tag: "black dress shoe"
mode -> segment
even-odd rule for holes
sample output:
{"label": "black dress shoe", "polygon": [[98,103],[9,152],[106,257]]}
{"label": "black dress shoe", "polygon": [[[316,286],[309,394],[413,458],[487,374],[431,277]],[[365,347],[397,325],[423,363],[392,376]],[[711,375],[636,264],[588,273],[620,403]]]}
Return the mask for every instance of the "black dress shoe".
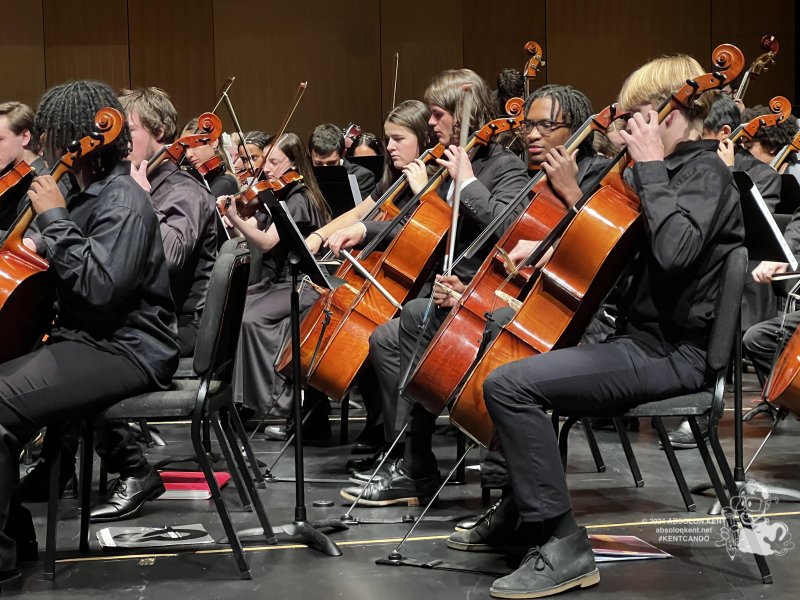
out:
{"label": "black dress shoe", "polygon": [[21,572],[17,569],[12,569],[14,570],[0,571],[0,594],[5,590],[7,591],[18,590],[21,588]]}
{"label": "black dress shoe", "polygon": [[361,472],[369,472],[375,468],[380,462],[383,459],[385,452],[379,451],[368,457],[358,459],[354,458],[348,459],[345,466],[345,470],[352,473]]}
{"label": "black dress shoe", "polygon": [[491,507],[485,514],[480,517],[474,527],[453,532],[446,541],[448,547],[452,549],[471,552],[497,552],[521,554],[528,550],[529,544],[518,535],[519,515],[513,498],[509,497],[500,500]]}
{"label": "black dress shoe", "polygon": [[519,568],[509,575],[495,581],[490,588],[490,595],[497,598],[539,598],[556,594],[576,587],[585,588],[599,583],[600,578],[586,530],[581,527],[577,532],[563,538],[553,538],[541,547],[536,546],[530,549]]}
{"label": "black dress shoe", "polygon": [[[427,502],[436,492],[441,483],[441,477],[438,470],[430,476],[413,479],[401,459],[397,464],[390,476],[374,480],[366,489],[366,491],[358,501],[358,505],[376,507],[404,504],[408,506],[418,506]],[[341,490],[340,495],[350,502],[354,502],[363,489],[359,487],[351,487]]]}
{"label": "black dress shoe", "polygon": [[33,562],[39,560],[38,545],[36,539],[30,539],[26,540],[16,540],[16,549],[17,561],[18,563],[27,562]]}
{"label": "black dress shoe", "polygon": [[155,469],[151,469],[149,473],[142,477],[127,477],[119,479],[110,498],[105,502],[94,507],[91,512],[90,518],[91,522],[108,522],[126,519],[135,516],[146,501],[156,498],[165,492],[165,488],[159,473]]}
{"label": "black dress shoe", "polygon": [[381,451],[381,449],[385,446],[385,442],[382,441],[378,442],[368,442],[356,441],[351,449],[351,454],[374,454]]}
{"label": "black dress shoe", "polygon": [[372,478],[372,481],[376,481],[377,479],[389,477],[395,472],[400,461],[400,459],[387,459],[381,467],[377,474],[373,477],[374,470],[362,471],[354,471],[349,480],[362,486],[367,484]]}
{"label": "black dress shoe", "polygon": [[[19,491],[21,500],[25,502],[48,502],[49,478],[50,464],[41,459],[19,482]],[[72,499],[77,498],[77,481],[74,462],[69,461],[62,461],[59,477],[59,498]]]}

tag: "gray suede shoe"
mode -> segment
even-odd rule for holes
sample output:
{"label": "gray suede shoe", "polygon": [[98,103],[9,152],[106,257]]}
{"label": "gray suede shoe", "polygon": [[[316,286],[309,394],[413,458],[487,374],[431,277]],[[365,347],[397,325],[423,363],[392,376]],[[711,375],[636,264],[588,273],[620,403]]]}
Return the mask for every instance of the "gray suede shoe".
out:
{"label": "gray suede shoe", "polygon": [[576,587],[584,588],[599,584],[600,577],[586,530],[582,526],[578,531],[564,538],[552,539],[542,546],[531,548],[519,568],[508,576],[496,580],[490,589],[491,596],[498,598],[539,598],[557,594]]}

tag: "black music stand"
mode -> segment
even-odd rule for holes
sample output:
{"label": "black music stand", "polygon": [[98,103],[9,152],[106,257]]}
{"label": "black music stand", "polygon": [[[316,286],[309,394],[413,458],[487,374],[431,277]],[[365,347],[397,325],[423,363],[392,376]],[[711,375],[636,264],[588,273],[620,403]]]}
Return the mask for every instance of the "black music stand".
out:
{"label": "black music stand", "polygon": [[[270,214],[278,232],[282,246],[286,249],[287,259],[290,265],[292,284],[290,308],[292,355],[292,389],[295,426],[295,478],[296,496],[295,517],[293,523],[274,528],[275,533],[282,531],[288,536],[288,540],[300,542],[331,556],[340,556],[342,552],[337,545],[318,529],[323,528],[339,531],[350,528],[338,519],[326,519],[308,522],[305,502],[301,392],[299,280],[302,273],[309,277],[313,283],[329,290],[332,286],[326,274],[322,271],[305,243],[304,239],[283,202],[279,202],[272,192],[268,190],[259,194],[258,199]],[[258,528],[240,532],[240,537],[259,536],[263,534],[262,530]]]}
{"label": "black music stand", "polygon": [[[740,200],[745,226],[745,239],[744,244],[748,250],[749,259],[760,261],[789,262],[792,271],[797,270],[797,263],[770,211],[748,174],[742,171],[734,171],[733,176],[740,193]],[[738,490],[745,485],[745,470],[743,462],[743,440],[742,417],[743,400],[742,393],[742,340],[741,317],[736,321],[736,330],[734,344],[734,366],[733,370],[734,388],[734,442],[735,455],[733,477]],[[709,509],[709,514],[720,514],[721,508],[718,501]],[[710,484],[693,487],[692,491],[698,493],[711,488]]]}
{"label": "black music stand", "polygon": [[383,176],[385,160],[385,156],[380,155],[376,156],[348,156],[346,160],[369,170],[374,174],[376,181],[380,181]]}
{"label": "black music stand", "polygon": [[361,196],[355,176],[350,176],[345,167],[341,166],[330,166],[326,167],[314,167],[313,172],[324,197],[331,209],[332,215],[335,218],[355,207],[361,200]]}
{"label": "black music stand", "polygon": [[793,215],[800,206],[800,183],[794,175],[788,174],[781,174],[781,187],[780,200],[775,209],[775,214],[784,214]]}

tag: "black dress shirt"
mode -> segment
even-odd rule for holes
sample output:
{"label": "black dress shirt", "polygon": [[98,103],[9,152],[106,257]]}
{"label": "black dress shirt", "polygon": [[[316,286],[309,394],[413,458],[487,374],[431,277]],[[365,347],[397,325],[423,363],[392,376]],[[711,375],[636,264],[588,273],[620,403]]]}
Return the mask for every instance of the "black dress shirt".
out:
{"label": "black dress shirt", "polygon": [[634,186],[640,197],[644,220],[644,242],[640,254],[641,266],[632,286],[632,302],[628,311],[627,333],[659,342],[687,343],[704,348],[715,316],[715,305],[720,287],[721,270],[728,252],[744,243],[744,228],[738,193],[730,170],[716,154],[718,143],[714,140],[682,142],[664,161],[637,163],[632,170]]}
{"label": "black dress shirt", "polygon": [[57,322],[51,336],[53,340],[76,340],[113,353],[125,355],[141,368],[157,385],[166,386],[177,366],[178,354],[175,313],[157,218],[147,195],[130,176],[130,162],[122,161],[104,178],[91,184],[83,191],[73,190],[66,199],[68,208],[53,208],[37,216],[33,225],[55,281],[57,300]]}
{"label": "black dress shirt", "polygon": [[178,315],[191,314],[201,310],[204,305],[206,292],[216,256],[217,244],[214,200],[191,175],[180,169],[171,161],[164,161],[151,176],[151,199],[157,215],[170,277],[172,292]]}

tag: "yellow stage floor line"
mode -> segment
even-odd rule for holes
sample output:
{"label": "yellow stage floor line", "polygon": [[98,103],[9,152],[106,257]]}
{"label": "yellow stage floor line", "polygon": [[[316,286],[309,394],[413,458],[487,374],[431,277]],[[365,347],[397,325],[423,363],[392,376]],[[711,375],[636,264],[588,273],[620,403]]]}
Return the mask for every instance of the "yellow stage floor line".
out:
{"label": "yellow stage floor line", "polygon": [[[683,518],[666,518],[629,522],[586,525],[586,529],[603,529],[640,526],[654,526],[668,524],[675,524],[720,521],[724,518],[720,516],[702,517],[698,516]],[[178,553],[159,553],[157,554],[144,554],[86,557],[69,558],[57,560],[58,564],[123,560],[134,560],[162,558],[178,556]],[[400,543],[402,537],[361,540],[352,540],[336,542],[340,546],[361,546]],[[247,546],[244,552],[286,550],[307,548],[302,544],[283,545]],[[449,535],[411,537],[406,542],[445,540]],[[221,549],[196,550],[192,554],[228,554],[233,551],[229,548],[219,548]],[[800,516],[800,511],[768,513],[764,516],[773,517]]]}

